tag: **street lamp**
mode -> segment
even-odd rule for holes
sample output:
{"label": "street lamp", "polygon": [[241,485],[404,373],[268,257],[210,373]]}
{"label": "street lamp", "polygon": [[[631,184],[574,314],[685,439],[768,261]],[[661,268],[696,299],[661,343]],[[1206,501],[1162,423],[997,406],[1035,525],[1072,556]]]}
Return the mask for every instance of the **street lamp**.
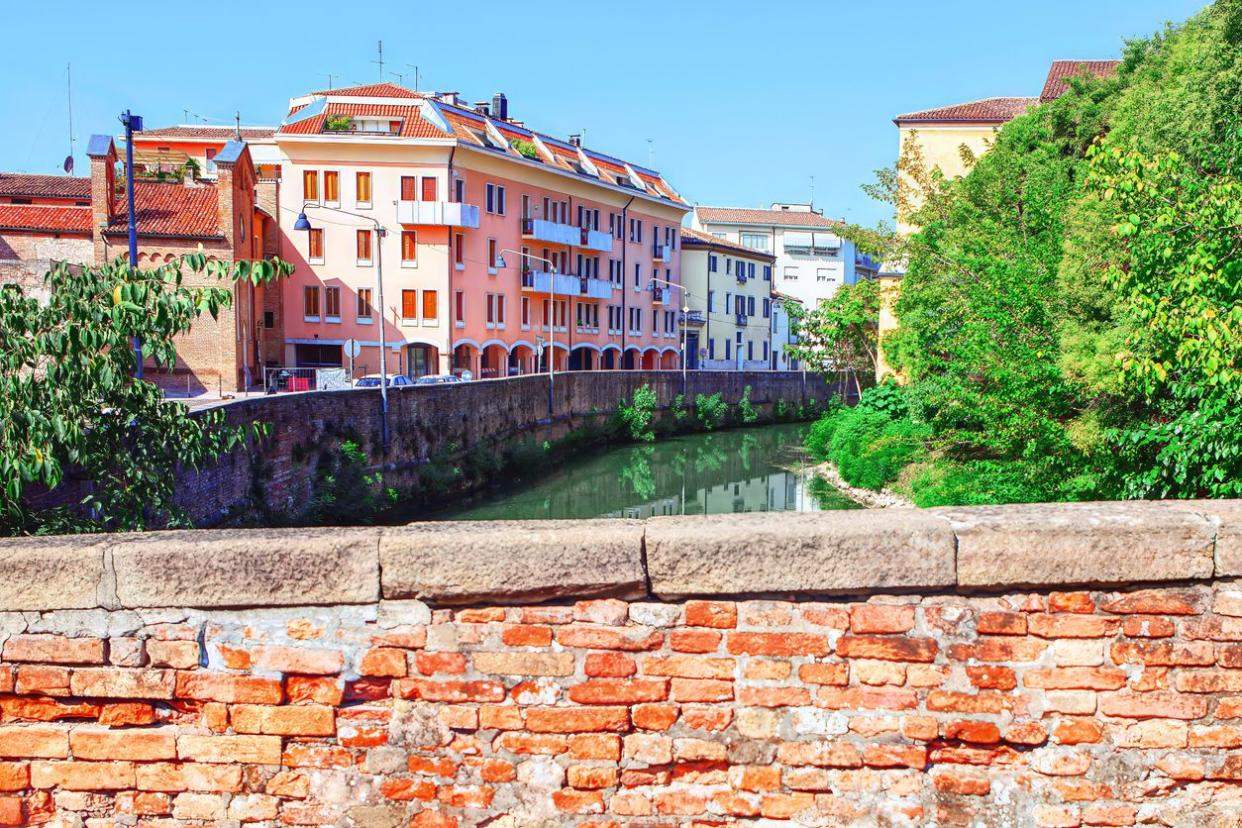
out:
{"label": "street lamp", "polygon": [[683,285],[655,277],[651,277],[651,286],[653,292],[657,282],[682,291],[683,297],[683,317],[681,326],[681,345],[683,388],[682,393],[684,397],[688,392],[687,378],[687,369],[688,355],[686,351],[686,324],[690,309],[688,304],[691,294]]}
{"label": "street lamp", "polygon": [[294,229],[298,231],[310,231],[312,228],[305,211],[308,206],[349,216],[371,222],[376,232],[377,293],[380,312],[379,329],[379,361],[381,380],[380,384],[382,417],[381,422],[381,433],[383,452],[387,454],[390,442],[389,431],[388,380],[386,365],[385,310],[383,288],[382,257],[383,241],[387,233],[386,229],[374,218],[327,206],[305,203],[294,222]]}
{"label": "street lamp", "polygon": [[[143,131],[143,120],[141,116],[134,115],[128,109],[118,117],[125,129],[126,151],[126,185],[128,216],[128,251],[130,267],[136,271],[138,266],[133,161],[133,133]],[[133,336],[132,343],[136,364],[136,378],[142,379],[144,375],[141,339]],[[106,197],[111,200],[112,194],[108,193]]]}
{"label": "street lamp", "polygon": [[[512,254],[527,259],[532,259],[543,263],[549,267],[549,286],[550,298],[549,311],[550,315],[549,324],[549,335],[547,356],[549,385],[549,417],[553,417],[554,407],[554,355],[556,316],[555,307],[555,278],[557,274],[556,266],[551,260],[515,250],[506,248],[499,251],[494,266],[498,269],[503,269],[507,266],[503,258],[504,254]],[[537,342],[541,348],[543,343],[541,337],[537,337]]]}

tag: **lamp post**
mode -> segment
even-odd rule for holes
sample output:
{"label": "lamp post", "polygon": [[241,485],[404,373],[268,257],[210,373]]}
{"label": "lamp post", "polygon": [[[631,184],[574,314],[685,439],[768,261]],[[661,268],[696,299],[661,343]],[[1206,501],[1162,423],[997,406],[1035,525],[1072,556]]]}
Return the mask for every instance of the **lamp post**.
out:
{"label": "lamp post", "polygon": [[385,306],[384,302],[382,260],[383,240],[388,233],[377,219],[332,207],[304,203],[294,224],[294,229],[298,231],[308,231],[312,229],[305,211],[308,206],[349,216],[370,222],[376,231],[377,294],[380,313],[379,328],[379,362],[381,378],[380,386],[381,396],[381,435],[383,451],[387,455],[390,443],[389,426],[388,381],[386,365]]}
{"label": "lamp post", "polygon": [[549,418],[553,417],[554,409],[554,355],[556,316],[555,309],[555,278],[557,274],[556,266],[551,260],[515,250],[506,248],[499,251],[494,265],[500,270],[507,266],[503,258],[504,254],[512,254],[525,259],[532,259],[544,263],[549,269],[550,315],[549,324],[548,357],[549,396],[548,400]]}
{"label": "lamp post", "polygon": [[[130,268],[136,270],[138,266],[133,163],[133,133],[143,131],[143,118],[127,110],[118,117],[125,129],[126,149],[126,184],[128,219],[128,251]],[[141,339],[133,336],[132,345],[136,362],[136,378],[142,379],[144,375]],[[106,197],[111,198],[110,192]]]}
{"label": "lamp post", "polygon": [[687,369],[688,355],[686,351],[686,324],[690,308],[688,302],[691,294],[683,285],[653,276],[651,280],[653,290],[657,282],[682,291],[683,297],[683,317],[681,327],[681,344],[683,389],[682,390],[683,398],[687,393],[688,389],[687,378]]}

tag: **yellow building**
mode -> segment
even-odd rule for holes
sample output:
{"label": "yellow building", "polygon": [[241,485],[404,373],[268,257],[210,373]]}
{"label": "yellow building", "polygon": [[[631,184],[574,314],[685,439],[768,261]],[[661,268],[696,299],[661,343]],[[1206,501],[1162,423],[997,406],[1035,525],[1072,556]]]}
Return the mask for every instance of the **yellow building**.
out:
{"label": "yellow building", "polygon": [[[927,172],[937,169],[947,178],[960,177],[968,172],[968,159],[980,157],[990,149],[996,134],[1005,124],[1041,103],[1056,99],[1069,90],[1069,79],[1084,74],[1105,77],[1112,75],[1121,61],[1113,60],[1082,61],[1074,60],[1057,60],[1052,63],[1039,97],[994,97],[902,114],[893,119],[898,129],[898,152],[900,156],[908,145],[916,148]],[[893,309],[904,273],[904,262],[887,262],[876,278],[881,282],[883,300],[878,327],[881,340],[886,333],[896,328],[897,322]],[[921,205],[921,193],[908,174],[900,174],[897,232],[908,235],[918,229],[908,222],[908,216]],[[877,371],[877,381],[895,373],[887,366],[881,350]]]}

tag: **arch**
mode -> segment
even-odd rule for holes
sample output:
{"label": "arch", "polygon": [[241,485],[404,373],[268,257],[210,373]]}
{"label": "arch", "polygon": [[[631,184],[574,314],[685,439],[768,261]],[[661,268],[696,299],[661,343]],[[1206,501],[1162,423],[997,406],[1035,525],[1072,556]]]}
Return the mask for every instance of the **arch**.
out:
{"label": "arch", "polygon": [[429,343],[415,342],[405,344],[405,371],[406,375],[413,378],[428,375],[438,374],[440,370],[439,346]]}
{"label": "arch", "polygon": [[614,343],[608,343],[601,347],[601,352],[612,350],[614,350],[619,353],[622,353],[622,348],[618,345]]}
{"label": "arch", "polygon": [[659,366],[659,349],[652,347],[648,347],[642,353],[642,360],[641,364],[643,370],[657,370]]}
{"label": "arch", "polygon": [[659,364],[660,370],[676,370],[679,366],[679,353],[664,349],[661,354]]}
{"label": "arch", "polygon": [[478,374],[477,360],[479,352],[478,345],[471,340],[461,340],[453,344],[451,367],[453,373],[459,375],[468,371],[472,377],[477,378]]}
{"label": "arch", "polygon": [[537,358],[534,346],[523,341],[514,342],[509,354],[509,375],[531,374],[537,370]]}
{"label": "arch", "polygon": [[624,349],[622,360],[622,368],[626,370],[635,370],[641,367],[641,350],[635,346]]}
{"label": "arch", "polygon": [[575,346],[570,353],[568,363],[568,369],[571,371],[592,370],[595,366],[596,361],[591,355],[593,351],[598,355],[599,347],[588,343],[584,343]]}
{"label": "arch", "polygon": [[621,348],[614,346],[605,346],[600,352],[599,367],[602,370],[615,370],[620,366]]}
{"label": "arch", "polygon": [[478,376],[483,379],[488,379],[502,377],[508,375],[509,349],[507,344],[499,340],[488,340],[479,351],[479,369]]}
{"label": "arch", "polygon": [[520,347],[525,347],[529,349],[534,350],[536,347],[535,343],[523,339],[519,339],[511,343],[510,351],[514,350]]}
{"label": "arch", "polygon": [[481,347],[479,342],[473,339],[463,337],[454,339],[453,346],[454,350],[463,345],[472,347],[476,349]]}
{"label": "arch", "polygon": [[504,349],[507,354],[511,348],[510,344],[498,339],[493,338],[480,343],[479,348],[482,350],[492,347],[498,347]]}

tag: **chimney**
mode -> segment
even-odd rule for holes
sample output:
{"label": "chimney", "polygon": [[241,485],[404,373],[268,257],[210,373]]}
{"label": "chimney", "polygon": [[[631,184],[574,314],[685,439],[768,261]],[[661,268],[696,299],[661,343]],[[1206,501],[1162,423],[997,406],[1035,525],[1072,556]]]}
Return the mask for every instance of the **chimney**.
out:
{"label": "chimney", "polygon": [[455,91],[444,91],[435,96],[441,101],[450,105],[459,105],[459,93]]}
{"label": "chimney", "polygon": [[107,258],[102,230],[108,226],[116,216],[116,174],[117,156],[114,143],[109,135],[92,135],[89,140],[87,154],[90,160],[92,232],[95,249],[95,261],[104,262]]}
{"label": "chimney", "polygon": [[571,134],[569,137],[569,143],[574,146],[580,148],[582,144],[581,134]]}
{"label": "chimney", "polygon": [[501,92],[496,92],[493,97],[492,102],[492,111],[499,119],[507,121],[508,119],[507,98],[505,94]]}
{"label": "chimney", "polygon": [[484,116],[489,116],[489,103],[486,101],[475,102],[474,106],[475,110],[480,114]]}
{"label": "chimney", "polygon": [[228,141],[215,156],[217,175],[216,185],[217,197],[218,227],[225,237],[227,247],[234,252],[234,257],[249,257],[248,238],[242,234],[249,234],[252,228],[254,198],[250,186],[254,179],[253,168],[245,142]]}

